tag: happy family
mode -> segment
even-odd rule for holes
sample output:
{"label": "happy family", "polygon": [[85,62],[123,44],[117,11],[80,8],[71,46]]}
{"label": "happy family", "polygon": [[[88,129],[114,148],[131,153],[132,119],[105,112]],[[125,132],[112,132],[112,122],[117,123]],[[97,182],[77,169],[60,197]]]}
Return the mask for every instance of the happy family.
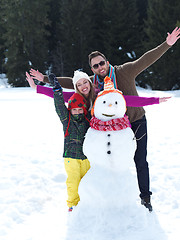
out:
{"label": "happy family", "polygon": [[[133,131],[138,139],[136,151],[134,157],[140,194],[141,204],[147,208],[151,212],[152,210],[150,184],[149,169],[147,159],[147,123],[145,113],[143,106],[161,103],[167,101],[169,97],[159,98],[153,98],[139,97],[135,84],[135,80],[138,75],[156,61],[170,48],[177,42],[180,37],[180,28],[176,27],[172,32],[168,34],[165,41],[158,46],[142,55],[140,58],[134,61],[125,63],[121,65],[112,66],[104,55],[100,51],[95,51],[89,54],[89,65],[94,75],[89,76],[84,72],[75,70],[73,78],[69,77],[56,77],[53,73],[48,76],[44,75],[37,70],[31,69],[29,74],[26,71],[26,78],[30,86],[35,89],[37,93],[46,95],[54,99],[55,107],[57,113],[63,126],[64,134],[64,150],[63,155],[65,168],[67,175],[67,181],[66,179],[68,197],[67,201],[68,211],[72,211],[74,206],[76,206],[80,200],[78,189],[80,181],[90,168],[90,162],[83,152],[83,144],[85,135],[90,125],[91,113],[94,103],[99,93],[104,90],[104,78],[109,77],[114,84],[114,88],[120,90],[123,94],[126,101],[127,108],[126,115]],[[50,83],[52,88],[35,84],[33,79],[46,83]],[[72,92],[66,92],[61,88],[74,89]],[[64,104],[68,102],[68,107]]]}

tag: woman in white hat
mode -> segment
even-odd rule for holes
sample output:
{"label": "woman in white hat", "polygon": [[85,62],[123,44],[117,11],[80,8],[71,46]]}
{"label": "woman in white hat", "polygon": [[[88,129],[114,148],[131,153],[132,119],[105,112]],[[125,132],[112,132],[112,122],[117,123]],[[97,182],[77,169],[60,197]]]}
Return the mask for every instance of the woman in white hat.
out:
{"label": "woman in white hat", "polygon": [[88,106],[88,107],[90,110],[94,102],[97,95],[96,91],[95,93],[95,88],[91,80],[88,75],[84,72],[77,70],[74,73],[72,80],[74,86],[75,92],[80,94],[86,99]]}

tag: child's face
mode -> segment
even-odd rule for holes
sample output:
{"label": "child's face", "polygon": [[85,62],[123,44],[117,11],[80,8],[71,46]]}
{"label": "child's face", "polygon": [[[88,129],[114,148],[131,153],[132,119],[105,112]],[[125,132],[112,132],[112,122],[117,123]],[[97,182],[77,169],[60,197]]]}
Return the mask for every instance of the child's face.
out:
{"label": "child's face", "polygon": [[70,110],[72,115],[74,115],[83,114],[84,112],[83,108],[73,108]]}

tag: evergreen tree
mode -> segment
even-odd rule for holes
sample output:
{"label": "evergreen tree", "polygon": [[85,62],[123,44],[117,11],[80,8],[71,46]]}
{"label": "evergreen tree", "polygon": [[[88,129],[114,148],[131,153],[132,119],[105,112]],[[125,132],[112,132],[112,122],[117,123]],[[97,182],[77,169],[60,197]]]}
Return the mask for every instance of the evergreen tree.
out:
{"label": "evergreen tree", "polygon": [[100,1],[92,0],[91,9],[89,13],[90,22],[91,30],[90,36],[92,36],[88,39],[88,43],[89,53],[90,53],[97,50],[101,52],[105,52],[106,49],[104,36],[108,30],[106,27],[105,20],[104,4],[104,0],[98,0]]}
{"label": "evergreen tree", "polygon": [[[147,10],[148,0],[136,0],[137,9],[139,18],[139,24],[143,26],[144,24],[144,20],[147,19]],[[141,30],[143,30],[142,28]]]}
{"label": "evergreen tree", "polygon": [[47,32],[44,27],[48,24],[47,15],[48,8],[48,4],[50,0],[40,0],[36,1],[26,0],[3,0],[2,4],[3,20],[4,27],[6,31],[3,35],[5,42],[6,51],[5,54],[7,60],[5,66],[7,70],[7,75],[9,83],[13,86],[24,86],[27,84],[25,80],[25,71],[29,70],[30,67],[35,67],[42,71],[44,70],[45,66],[45,62],[47,59],[47,51],[46,36]]}
{"label": "evergreen tree", "polygon": [[136,54],[135,52],[138,47],[140,39],[138,36],[138,16],[137,9],[136,0],[128,0],[130,1],[122,0],[121,1],[115,0],[104,0],[104,4],[105,22],[106,25],[104,33],[104,38],[106,51],[106,55],[109,59],[112,64],[118,64],[130,61],[136,58]]}
{"label": "evergreen tree", "polygon": [[[3,64],[5,60],[5,54],[4,56],[5,49],[4,44],[5,46],[4,39],[2,37],[5,32],[5,28],[4,30],[2,19],[0,17],[0,73],[5,73],[5,69],[3,68]],[[0,16],[2,16],[2,6],[1,8],[2,2],[4,0],[0,0]]]}
{"label": "evergreen tree", "polygon": [[[174,0],[170,1],[166,0],[150,0],[148,3],[148,18],[147,18],[145,31],[149,40],[143,43],[147,51],[148,50],[154,48],[165,40],[167,36],[167,31],[171,32],[176,26],[180,26],[179,23],[180,17],[179,13],[180,9],[180,4],[179,0]],[[145,77],[141,84],[142,86],[146,84],[152,87],[152,89],[164,90],[179,89],[180,87],[180,42],[177,42],[173,47],[169,49],[167,53],[163,56],[145,72]]]}
{"label": "evergreen tree", "polygon": [[62,34],[60,30],[59,32],[59,26],[61,23],[61,17],[60,13],[62,2],[62,0],[52,0],[50,1],[48,17],[50,23],[47,27],[48,33],[49,31],[48,42],[48,46],[49,54],[48,59],[49,71],[52,72],[56,73],[58,75],[64,75],[63,72],[63,67],[61,67],[61,54],[59,51],[59,44]]}
{"label": "evergreen tree", "polygon": [[137,9],[138,13],[138,29],[136,34],[138,37],[139,41],[139,45],[137,45],[136,51],[136,55],[138,59],[142,54],[144,54],[145,50],[142,45],[144,41],[146,41],[147,36],[146,35],[144,31],[145,26],[145,22],[147,19],[147,10],[148,0],[136,0]]}
{"label": "evergreen tree", "polygon": [[87,56],[89,52],[88,50],[89,42],[92,37],[92,30],[90,14],[91,12],[92,1],[90,0],[85,1],[77,0],[62,0],[61,3],[60,13],[60,17],[58,25],[58,39],[56,51],[57,56],[56,59],[56,63],[54,60],[54,67],[56,70],[56,74],[60,69],[60,75],[72,76],[75,69],[82,69],[86,71],[88,64]]}
{"label": "evergreen tree", "polygon": [[[141,39],[137,37],[137,32],[139,32],[138,19],[136,0],[125,1],[111,0],[90,0],[86,1],[74,0],[59,0],[57,2],[59,9],[55,11],[56,16],[56,24],[52,27],[55,29],[54,36],[56,40],[53,46],[56,46],[52,53],[52,60],[51,71],[55,72],[58,75],[63,76],[72,75],[74,70],[81,68],[89,74],[92,74],[88,64],[88,54],[93,51],[98,50],[104,53],[110,60],[112,64],[119,64],[125,61],[128,61],[136,58],[136,54],[135,51],[138,51]],[[54,39],[52,35],[51,40]]]}

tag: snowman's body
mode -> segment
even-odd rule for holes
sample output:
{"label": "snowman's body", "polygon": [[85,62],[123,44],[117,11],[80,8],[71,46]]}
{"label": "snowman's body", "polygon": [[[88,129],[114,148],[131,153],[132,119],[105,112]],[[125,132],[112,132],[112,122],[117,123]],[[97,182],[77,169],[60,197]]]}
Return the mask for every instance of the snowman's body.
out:
{"label": "snowman's body", "polygon": [[134,139],[134,134],[129,126],[128,128],[117,131],[100,131],[90,128],[88,130],[84,143],[84,147],[83,147],[85,155],[87,156],[90,162],[92,167],[98,165],[104,168],[112,169],[110,171],[119,171],[117,172],[129,171],[129,167],[134,165],[133,158],[136,147],[136,143]]}

